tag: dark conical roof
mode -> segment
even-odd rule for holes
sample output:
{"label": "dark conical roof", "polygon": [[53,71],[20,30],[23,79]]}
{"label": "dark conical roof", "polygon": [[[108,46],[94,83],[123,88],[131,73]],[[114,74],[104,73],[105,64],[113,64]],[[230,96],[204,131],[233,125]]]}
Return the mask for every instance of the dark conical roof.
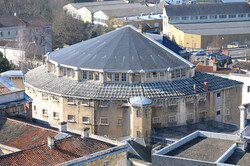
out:
{"label": "dark conical roof", "polygon": [[164,69],[173,68],[192,67],[193,65],[189,62],[179,56],[156,42],[150,38],[139,32],[132,26],[126,26],[116,30],[98,37],[85,41],[79,43],[66,48],[61,49],[53,52],[48,55],[48,61],[55,62],[61,65],[76,67],[83,69],[105,71],[114,71],[127,72],[132,70],[133,72],[146,71],[155,71]]}

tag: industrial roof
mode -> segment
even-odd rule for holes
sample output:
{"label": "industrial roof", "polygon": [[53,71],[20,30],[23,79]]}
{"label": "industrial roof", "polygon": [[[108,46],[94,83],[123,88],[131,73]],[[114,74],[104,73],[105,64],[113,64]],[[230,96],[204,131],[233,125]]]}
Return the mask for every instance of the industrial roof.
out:
{"label": "industrial roof", "polygon": [[250,21],[244,21],[240,22],[229,22],[211,23],[201,23],[183,24],[171,24],[174,26],[178,29],[186,33],[201,35],[207,36],[208,35],[221,35],[240,34],[250,34]]}
{"label": "industrial roof", "polygon": [[101,1],[97,2],[91,2],[75,3],[70,3],[70,6],[71,4],[74,8],[79,9],[83,7],[88,7],[95,6],[95,7],[108,5],[123,4],[128,4],[124,1]]}
{"label": "industrial roof", "polygon": [[11,81],[8,77],[4,76],[1,76],[0,79],[0,86],[1,84],[0,89],[0,94],[3,94],[16,91],[17,90],[19,90],[19,87]]}
{"label": "industrial roof", "polygon": [[[196,71],[194,78],[189,78],[178,80],[147,83],[139,83],[135,84],[125,83],[103,83],[92,81],[84,81],[86,80],[78,81],[74,80],[63,77],[58,77],[54,74],[46,72],[45,66],[43,65],[28,72],[25,76],[25,84],[39,90],[50,93],[54,94],[61,95],[68,97],[72,96],[81,98],[98,99],[117,99],[126,100],[133,97],[139,96],[143,96],[151,99],[158,98],[176,97],[183,96],[192,95],[200,93],[206,93],[211,91],[215,91],[236,86],[242,85],[243,83],[236,81]],[[204,82],[208,82],[208,92],[204,88]],[[197,86],[196,91],[194,91],[193,86],[195,83]]]}
{"label": "industrial roof", "polygon": [[27,73],[25,71],[19,70],[8,70],[8,71],[0,73],[0,76],[13,77],[22,77]]}
{"label": "industrial roof", "polygon": [[59,132],[39,126],[36,126],[32,124],[13,119],[6,117],[0,116],[0,136],[1,134],[0,140],[0,144],[1,144],[19,149],[26,149],[34,147],[43,144],[45,140],[46,141],[48,136],[56,136]]}
{"label": "industrial roof", "polygon": [[0,156],[0,165],[10,165],[14,166],[25,165],[55,165],[69,161],[75,159],[85,156],[87,156],[91,157],[91,154],[105,150],[114,147],[114,145],[103,142],[90,138],[86,138],[82,139],[82,138],[75,136],[71,136],[73,137],[65,138],[60,140],[56,140],[55,142],[55,146],[53,149],[49,147],[48,147],[47,143],[45,143],[39,146],[29,149],[13,153],[6,155]]}
{"label": "industrial roof", "polygon": [[187,68],[195,66],[188,61],[184,59],[159,43],[143,34],[138,32],[137,29],[130,25],[121,28],[116,30],[95,38],[72,45],[72,46],[60,49],[49,54],[47,60],[57,63],[62,66],[70,66],[73,68],[77,67],[83,70],[88,70],[122,72],[138,72],[153,71],[170,69],[179,68]]}
{"label": "industrial roof", "polygon": [[203,15],[207,15],[226,14],[231,14],[246,13],[250,13],[250,4],[244,2],[242,3],[234,3],[208,4],[200,4],[180,5],[167,5],[165,6],[165,10],[168,16],[184,16]]}

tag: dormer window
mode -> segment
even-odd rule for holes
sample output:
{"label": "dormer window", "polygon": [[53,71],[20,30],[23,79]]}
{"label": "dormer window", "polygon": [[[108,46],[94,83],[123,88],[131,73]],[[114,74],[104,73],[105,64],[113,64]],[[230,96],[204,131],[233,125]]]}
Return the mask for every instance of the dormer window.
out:
{"label": "dormer window", "polygon": [[149,81],[151,80],[151,73],[147,72],[149,73],[146,73],[146,80]]}
{"label": "dormer window", "polygon": [[82,73],[83,79],[87,79],[87,71],[83,71]]}
{"label": "dormer window", "polygon": [[112,73],[107,73],[106,76],[106,80],[108,81],[112,81]]}
{"label": "dormer window", "polygon": [[157,72],[153,72],[153,80],[157,80]]}
{"label": "dormer window", "polygon": [[89,75],[88,73],[89,79],[88,77],[89,80],[93,80],[93,72],[89,71]]}
{"label": "dormer window", "polygon": [[67,69],[67,75],[68,77],[71,76],[72,69],[68,68]]}
{"label": "dormer window", "polygon": [[100,79],[99,76],[99,72],[95,72],[95,80],[99,80]]}
{"label": "dormer window", "polygon": [[122,82],[126,82],[127,80],[127,74],[126,73],[122,73]]}
{"label": "dormer window", "polygon": [[119,73],[115,73],[115,81],[119,82]]}

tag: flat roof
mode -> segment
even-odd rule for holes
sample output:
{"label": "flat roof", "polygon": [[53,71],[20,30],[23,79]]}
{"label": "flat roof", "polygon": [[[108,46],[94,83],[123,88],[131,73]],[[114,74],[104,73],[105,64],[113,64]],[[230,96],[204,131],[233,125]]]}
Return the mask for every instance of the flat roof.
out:
{"label": "flat roof", "polygon": [[240,151],[235,151],[229,158],[225,163],[227,164],[231,164],[243,166],[249,166],[250,160],[250,150],[249,148],[246,152]]}
{"label": "flat roof", "polygon": [[225,22],[217,23],[219,22],[207,23],[202,23],[184,24],[171,24],[174,26],[185,33],[195,34],[200,35],[205,35],[203,36],[210,35],[221,35],[240,34],[249,34],[250,32],[250,21],[244,21],[240,22]]}
{"label": "flat roof", "polygon": [[201,137],[199,136],[194,139],[175,149],[167,153],[168,154],[165,155],[178,157],[185,158],[213,162],[217,161],[221,155],[222,156],[234,143],[235,142],[231,140],[219,139],[215,138],[211,138]]}

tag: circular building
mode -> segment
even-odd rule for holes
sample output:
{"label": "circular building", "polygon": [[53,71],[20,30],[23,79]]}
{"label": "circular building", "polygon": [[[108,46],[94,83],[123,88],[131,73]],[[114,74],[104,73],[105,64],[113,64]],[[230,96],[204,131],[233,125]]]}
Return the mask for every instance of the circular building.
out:
{"label": "circular building", "polygon": [[28,72],[25,77],[25,88],[27,93],[33,100],[33,118],[54,125],[60,122],[67,121],[68,130],[81,130],[84,128],[90,128],[91,133],[113,137],[131,136],[149,138],[151,134],[151,128],[156,128],[198,122],[202,120],[216,120],[224,122],[231,122],[238,123],[239,119],[237,111],[237,107],[241,102],[241,93],[236,93],[241,91],[242,83],[215,76],[200,72],[195,72],[194,65],[189,62],[154,40],[139,32],[133,26],[126,26],[98,37],[64,48],[55,51],[49,54],[46,61],[46,65],[36,68]]}

